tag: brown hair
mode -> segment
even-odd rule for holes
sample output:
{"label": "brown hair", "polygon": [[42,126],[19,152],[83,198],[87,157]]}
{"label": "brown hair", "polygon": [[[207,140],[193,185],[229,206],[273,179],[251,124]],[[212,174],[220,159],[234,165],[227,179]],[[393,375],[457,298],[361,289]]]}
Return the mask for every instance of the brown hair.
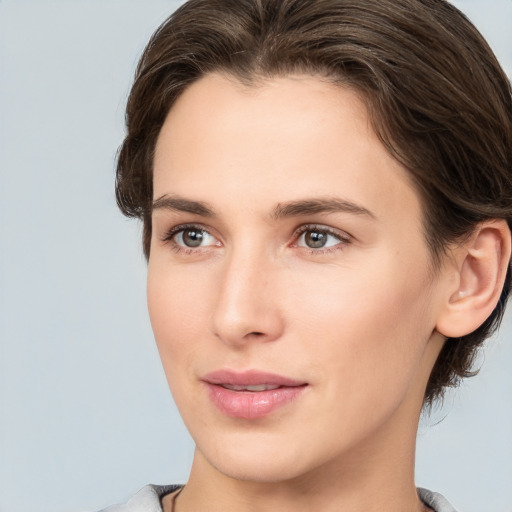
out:
{"label": "brown hair", "polygon": [[[144,224],[143,243],[145,255],[149,256],[151,232],[152,166],[155,144],[162,125],[173,103],[186,87],[206,74],[216,71],[229,73],[245,83],[297,72],[320,75],[358,90],[365,101],[375,130],[390,153],[406,167],[423,201],[425,234],[434,264],[438,264],[446,247],[469,233],[484,219],[503,218],[512,226],[512,94],[510,84],[485,40],[461,12],[444,0],[189,0],[164,22],[151,38],[141,58],[128,102],[126,116],[127,134],[118,154],[116,192],[118,204],[125,215],[141,218]],[[426,390],[425,401],[430,404],[446,387],[455,385],[461,377],[469,376],[477,347],[499,326],[511,285],[510,269],[500,300],[491,316],[473,333],[446,343],[434,367]]]}

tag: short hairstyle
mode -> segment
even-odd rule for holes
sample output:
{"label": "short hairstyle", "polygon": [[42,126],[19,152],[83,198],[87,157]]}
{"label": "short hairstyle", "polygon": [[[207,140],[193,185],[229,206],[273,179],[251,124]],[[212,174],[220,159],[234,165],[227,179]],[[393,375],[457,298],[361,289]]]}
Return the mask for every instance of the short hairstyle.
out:
{"label": "short hairstyle", "polygon": [[[469,235],[481,221],[499,217],[512,226],[512,93],[510,83],[489,46],[477,30],[461,12],[444,0],[188,0],[155,31],[141,57],[128,101],[126,115],[127,134],[118,154],[116,195],[119,207],[125,215],[143,219],[143,252],[149,258],[151,231],[153,158],[157,138],[171,106],[188,86],[208,73],[223,72],[247,84],[263,79],[301,73],[319,76],[357,91],[365,103],[375,132],[389,152],[406,168],[422,202],[424,231],[435,269],[448,247]],[[471,370],[478,347],[499,326],[511,286],[510,264],[499,303],[487,320],[471,334],[447,340],[434,367],[426,389],[425,403],[429,404],[442,395],[445,387],[456,385],[460,379],[475,374]]]}

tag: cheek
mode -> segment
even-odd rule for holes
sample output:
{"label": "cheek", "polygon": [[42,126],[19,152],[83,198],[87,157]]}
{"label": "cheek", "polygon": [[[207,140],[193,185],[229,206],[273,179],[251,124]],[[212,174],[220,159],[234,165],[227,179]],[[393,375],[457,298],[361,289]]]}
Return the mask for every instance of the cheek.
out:
{"label": "cheek", "polygon": [[166,374],[170,378],[171,366],[176,367],[191,359],[198,349],[190,341],[196,339],[204,339],[204,334],[206,330],[206,322],[209,317],[208,306],[210,302],[211,286],[206,285],[203,280],[194,280],[193,274],[185,276],[177,270],[163,269],[150,263],[148,271],[147,292],[148,308],[152,327],[154,335]]}
{"label": "cheek", "polygon": [[383,387],[394,388],[396,393],[404,392],[409,382],[413,379],[434,324],[430,310],[430,295],[426,275],[418,275],[416,267],[391,260],[381,260],[377,267],[366,267],[365,271],[359,271],[355,268],[315,279],[316,293],[295,294],[294,321],[305,351],[310,351],[309,357],[312,365],[319,371],[330,367],[333,386],[349,391],[358,389],[358,396],[363,388],[367,388],[370,396],[372,392],[379,393]]}
{"label": "cheek", "polygon": [[200,352],[197,341],[201,342],[205,340],[208,298],[206,294],[208,288],[204,286],[198,286],[191,276],[187,280],[182,272],[170,269],[165,264],[160,268],[150,263],[148,271],[147,292],[148,308],[154,336],[168,384],[178,408],[184,419],[192,415],[202,405],[198,401],[198,395],[192,384],[196,380],[193,373],[194,365]]}

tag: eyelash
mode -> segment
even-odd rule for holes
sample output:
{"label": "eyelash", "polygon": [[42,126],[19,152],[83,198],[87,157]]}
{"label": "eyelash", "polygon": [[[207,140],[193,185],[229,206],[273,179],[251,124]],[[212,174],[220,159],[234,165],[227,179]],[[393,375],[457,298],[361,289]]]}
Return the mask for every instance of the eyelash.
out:
{"label": "eyelash", "polygon": [[315,249],[307,247],[300,247],[306,250],[313,255],[326,254],[336,252],[343,249],[352,242],[352,238],[347,233],[343,233],[322,225],[309,224],[299,227],[294,234],[295,241],[293,246],[297,247],[297,242],[302,235],[308,232],[315,232],[327,234],[337,239],[340,242],[335,245],[323,248],[319,248]]}
{"label": "eyelash", "polygon": [[186,247],[178,244],[175,240],[175,238],[179,233],[189,229],[191,230],[195,230],[200,232],[207,233],[211,236],[210,232],[203,227],[199,225],[195,224],[184,224],[173,227],[169,230],[162,239],[162,242],[169,244],[173,251],[177,253],[187,254],[196,254],[201,251],[205,249],[205,247],[199,247],[195,248],[191,247]]}
{"label": "eyelash", "polygon": [[[318,255],[336,252],[343,249],[352,242],[351,236],[321,225],[308,224],[300,227],[293,234],[294,241],[291,246],[306,250],[312,255]],[[194,247],[186,247],[178,244],[175,240],[176,235],[188,229],[193,229],[207,234],[213,236],[210,232],[200,225],[194,224],[184,224],[173,227],[169,230],[162,239],[162,242],[169,244],[175,253],[190,254],[196,254],[200,251],[204,251],[206,248],[211,246],[192,248]],[[308,232],[313,232],[324,233],[337,239],[340,243],[324,248],[313,248],[298,246],[297,244],[300,237]]]}

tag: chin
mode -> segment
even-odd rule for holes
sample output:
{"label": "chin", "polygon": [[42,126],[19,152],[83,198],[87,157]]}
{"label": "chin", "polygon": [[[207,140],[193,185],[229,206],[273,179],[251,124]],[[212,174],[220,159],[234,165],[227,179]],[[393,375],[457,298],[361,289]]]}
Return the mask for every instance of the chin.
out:
{"label": "chin", "polygon": [[313,443],[294,437],[289,433],[286,435],[245,432],[245,435],[220,436],[220,438],[197,439],[197,455],[210,466],[222,474],[236,480],[258,483],[276,483],[293,480],[305,475],[322,466],[332,457],[332,453],[320,453],[318,449],[307,450]]}
{"label": "chin", "polygon": [[299,466],[296,462],[295,457],[291,460],[286,460],[281,455],[278,460],[275,456],[263,459],[259,457],[252,459],[247,459],[247,457],[233,457],[223,456],[221,460],[213,460],[208,462],[218,471],[228,477],[240,481],[244,481],[258,483],[277,483],[292,480],[301,476],[307,472],[306,468]]}

